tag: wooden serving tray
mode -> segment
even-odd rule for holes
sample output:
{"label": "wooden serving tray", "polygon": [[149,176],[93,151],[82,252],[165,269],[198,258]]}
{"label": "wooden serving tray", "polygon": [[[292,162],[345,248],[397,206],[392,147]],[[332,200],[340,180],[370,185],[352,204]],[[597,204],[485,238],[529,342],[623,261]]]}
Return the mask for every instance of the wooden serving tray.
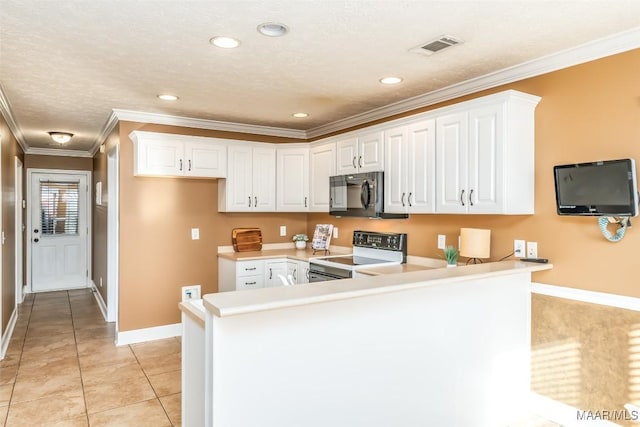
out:
{"label": "wooden serving tray", "polygon": [[234,228],[232,231],[232,241],[235,252],[261,251],[262,247],[262,236],[260,228]]}

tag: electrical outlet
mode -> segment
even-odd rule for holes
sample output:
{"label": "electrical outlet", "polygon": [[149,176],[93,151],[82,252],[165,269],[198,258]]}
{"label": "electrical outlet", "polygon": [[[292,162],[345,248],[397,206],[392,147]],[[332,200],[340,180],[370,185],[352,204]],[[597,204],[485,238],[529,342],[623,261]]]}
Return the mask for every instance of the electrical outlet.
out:
{"label": "electrical outlet", "polygon": [[102,289],[103,285],[103,279],[101,276],[99,279],[99,285]]}
{"label": "electrical outlet", "polygon": [[520,258],[525,257],[525,241],[523,240],[514,240],[514,256]]}
{"label": "electrical outlet", "polygon": [[538,256],[538,249],[537,242],[527,242],[527,257],[530,258],[537,258]]}
{"label": "electrical outlet", "polygon": [[287,235],[286,226],[287,225],[283,225],[281,226],[280,227],[280,236],[283,237]]}
{"label": "electrical outlet", "polygon": [[191,285],[187,286],[183,286],[182,289],[182,301],[186,301],[192,299],[200,299],[201,297],[201,286],[199,285]]}
{"label": "electrical outlet", "polygon": [[192,240],[199,240],[199,228],[192,228],[191,231],[191,236]]}
{"label": "electrical outlet", "polygon": [[338,238],[338,227],[334,227],[333,230],[333,238]]}
{"label": "electrical outlet", "polygon": [[437,245],[438,249],[445,249],[446,247],[446,235],[439,234],[438,237]]}

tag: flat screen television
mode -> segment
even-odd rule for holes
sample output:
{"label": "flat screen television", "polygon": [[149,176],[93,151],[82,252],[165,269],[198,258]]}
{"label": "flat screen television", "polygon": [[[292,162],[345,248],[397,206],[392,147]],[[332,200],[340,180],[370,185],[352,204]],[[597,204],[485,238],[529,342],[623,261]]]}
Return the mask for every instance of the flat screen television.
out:
{"label": "flat screen television", "polygon": [[557,211],[559,215],[598,216],[636,216],[638,212],[638,196],[636,172],[634,159],[612,160],[554,166],[555,184]]}

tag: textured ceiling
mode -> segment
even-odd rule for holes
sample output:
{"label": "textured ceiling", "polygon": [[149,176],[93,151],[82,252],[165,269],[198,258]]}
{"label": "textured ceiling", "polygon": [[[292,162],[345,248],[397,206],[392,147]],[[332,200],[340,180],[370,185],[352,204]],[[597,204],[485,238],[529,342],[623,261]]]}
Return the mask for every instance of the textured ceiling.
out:
{"label": "textured ceiling", "polygon": [[[68,1],[0,0],[0,85],[17,126],[29,147],[53,148],[46,132],[59,129],[76,135],[66,148],[90,151],[114,108],[119,109],[292,129],[307,130],[522,63],[640,26],[640,1],[609,0],[407,1],[280,1],[116,0]],[[444,34],[460,38],[464,43],[431,56],[416,55],[407,50]],[[286,37],[268,38],[255,31],[260,22],[282,22],[291,29]],[[242,40],[239,49],[226,50],[213,47],[208,41],[214,35],[229,35]],[[403,84],[383,87],[377,80],[388,75],[403,76]],[[157,93],[176,93],[181,99],[172,103],[156,99]],[[297,111],[309,112],[310,117],[298,120],[290,116]]]}

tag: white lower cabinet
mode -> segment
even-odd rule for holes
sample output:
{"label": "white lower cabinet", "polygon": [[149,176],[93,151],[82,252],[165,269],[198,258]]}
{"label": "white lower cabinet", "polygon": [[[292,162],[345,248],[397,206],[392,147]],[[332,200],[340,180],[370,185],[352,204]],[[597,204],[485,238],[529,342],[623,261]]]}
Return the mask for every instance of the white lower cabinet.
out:
{"label": "white lower cabinet", "polygon": [[242,261],[235,261],[224,258],[219,258],[218,267],[218,286],[220,292],[239,290],[258,289],[258,288],[283,286],[284,284],[282,277],[286,280],[290,276],[294,284],[300,284],[309,283],[309,265],[308,261],[296,260],[284,258],[277,258]]}
{"label": "white lower cabinet", "polygon": [[282,278],[283,276],[286,280],[288,273],[289,275],[287,261],[284,259],[279,259],[277,260],[273,260],[265,261],[265,271],[264,275],[265,287],[278,287],[284,285]]}

